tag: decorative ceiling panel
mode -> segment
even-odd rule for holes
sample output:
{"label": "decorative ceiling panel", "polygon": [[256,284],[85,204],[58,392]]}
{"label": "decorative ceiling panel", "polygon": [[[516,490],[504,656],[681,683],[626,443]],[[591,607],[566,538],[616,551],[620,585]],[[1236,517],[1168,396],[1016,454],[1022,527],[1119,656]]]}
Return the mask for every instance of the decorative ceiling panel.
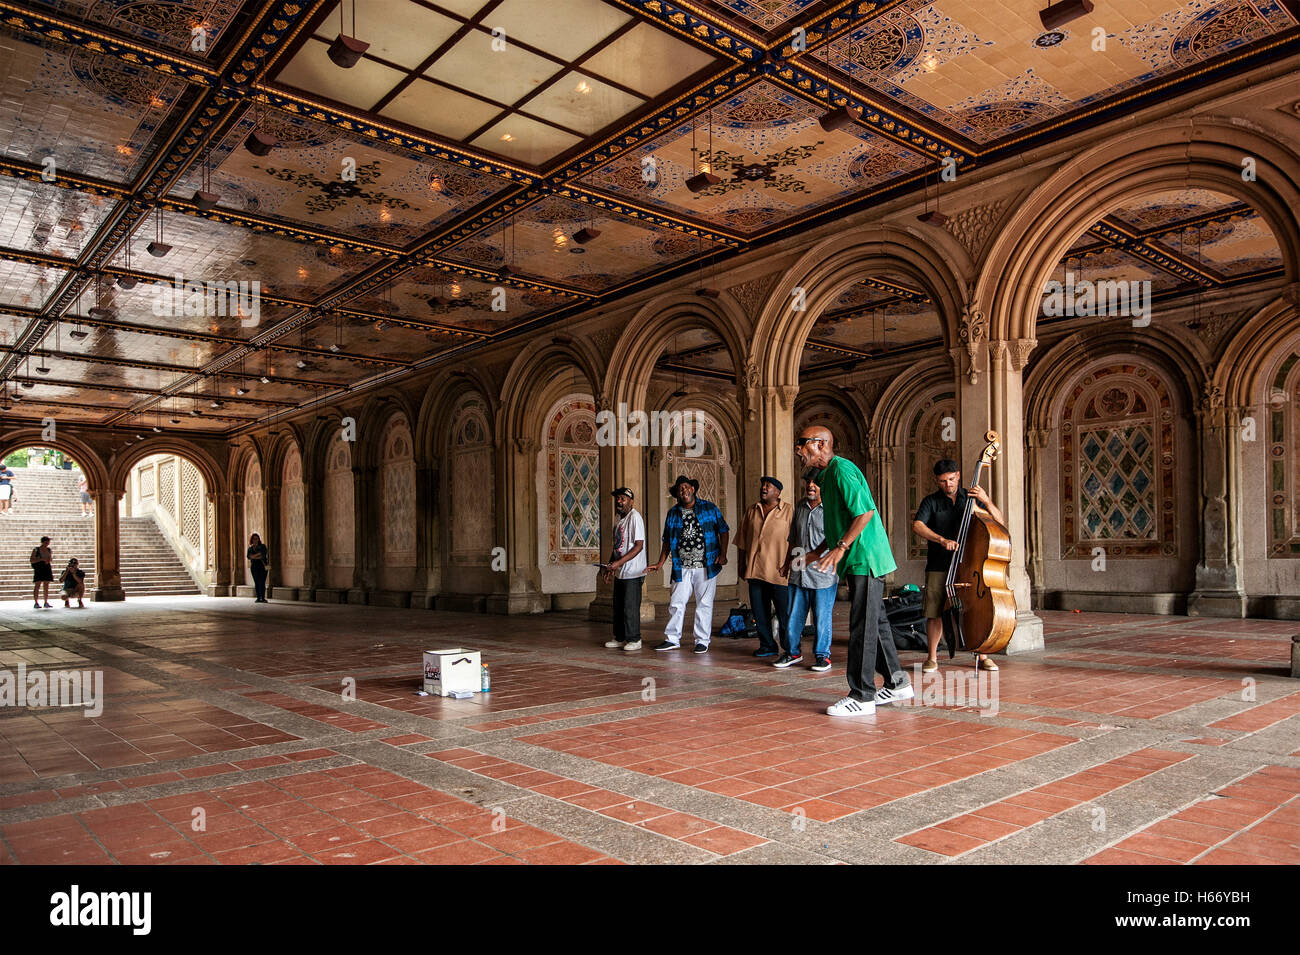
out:
{"label": "decorative ceiling panel", "polygon": [[247,0],[153,0],[149,2],[128,0],[33,0],[31,6],[50,10],[71,20],[93,27],[105,27],[152,47],[161,47],[197,59],[207,59]]}
{"label": "decorative ceiling panel", "polygon": [[[693,257],[722,249],[719,244],[652,224],[603,213],[583,203],[552,196],[528,207],[512,218],[514,223],[505,229],[469,238],[444,253],[447,259],[494,271],[505,263],[516,274],[587,292],[601,292]],[[593,227],[601,232],[600,236],[583,246],[575,241],[572,236],[583,227]]]}
{"label": "decorative ceiling panel", "polygon": [[[750,235],[810,214],[822,207],[931,164],[926,157],[886,140],[857,125],[843,131],[825,132],[817,121],[825,110],[764,80],[719,103],[712,111],[711,140],[709,116],[679,127],[624,153],[620,159],[584,177],[579,183],[640,203],[664,207],[727,231]],[[724,181],[697,194],[685,184],[703,162]]]}
{"label": "decorative ceiling panel", "polygon": [[0,246],[75,260],[80,254],[89,238],[94,235],[115,208],[116,203],[101,196],[76,191],[51,184],[0,176]]}
{"label": "decorative ceiling panel", "polygon": [[[540,288],[522,288],[507,284],[496,285],[428,267],[420,267],[400,276],[390,289],[376,291],[349,303],[350,307],[378,314],[391,314],[398,318],[406,317],[416,322],[431,322],[484,333],[499,332],[519,322],[577,302],[578,297]],[[501,264],[499,243],[495,248],[485,244],[471,243],[465,247],[489,258],[491,264],[479,268],[498,268]]]}
{"label": "decorative ceiling panel", "polygon": [[[0,259],[0,306],[35,308],[40,308],[66,275],[66,271]],[[0,322],[0,332],[4,323]]]}
{"label": "decorative ceiling panel", "polygon": [[[1122,4],[1099,4],[1097,10],[1053,31],[1043,31],[1037,15],[1042,0],[1010,0],[992,5],[981,0],[907,0],[834,41],[829,63],[841,73],[975,143],[988,144],[1124,93],[1128,93],[1214,57],[1297,26],[1295,18],[1279,0],[1127,0]],[[825,53],[814,51],[803,58],[804,66],[816,73]]]}
{"label": "decorative ceiling panel", "polygon": [[[505,181],[466,167],[433,159],[417,160],[407,152],[383,143],[364,142],[316,121],[277,115],[271,118],[247,114],[210,154],[211,191],[221,195],[220,208],[280,218],[315,229],[381,245],[401,247],[484,201],[508,185]],[[267,158],[256,157],[242,146],[255,127],[271,133],[281,142]],[[203,168],[195,164],[171,192],[172,197],[189,199],[202,184]]]}
{"label": "decorative ceiling panel", "polygon": [[0,148],[6,158],[42,165],[49,156],[54,158],[54,171],[95,177],[121,184],[130,183],[156,148],[153,141],[186,86],[182,80],[96,53],[64,47],[48,41],[27,42],[0,31],[0,88],[7,94],[0,97]]}

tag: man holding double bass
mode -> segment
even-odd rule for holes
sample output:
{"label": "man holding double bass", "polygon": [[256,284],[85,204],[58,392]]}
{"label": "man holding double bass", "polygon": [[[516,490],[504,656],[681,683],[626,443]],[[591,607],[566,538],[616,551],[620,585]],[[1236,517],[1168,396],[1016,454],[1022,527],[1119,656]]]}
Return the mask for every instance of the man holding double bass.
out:
{"label": "man holding double bass", "polygon": [[[976,484],[969,490],[961,486],[961,474],[958,462],[945,458],[935,463],[933,470],[937,490],[923,499],[915,515],[912,528],[917,535],[928,542],[924,599],[928,647],[928,656],[922,668],[924,673],[937,670],[936,652],[943,630],[943,615],[946,579],[960,532],[960,527],[968,496],[972,498],[1000,524],[1005,524],[1004,517],[983,488]],[[999,669],[993,660],[980,653],[978,666],[985,671]]]}

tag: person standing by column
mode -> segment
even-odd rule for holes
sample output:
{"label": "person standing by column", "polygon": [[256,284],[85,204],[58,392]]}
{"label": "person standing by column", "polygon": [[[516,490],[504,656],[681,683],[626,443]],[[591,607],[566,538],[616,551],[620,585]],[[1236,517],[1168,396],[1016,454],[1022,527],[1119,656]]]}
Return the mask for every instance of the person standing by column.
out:
{"label": "person standing by column", "polygon": [[809,562],[807,556],[823,546],[825,540],[824,517],[820,488],[816,482],[819,472],[814,468],[806,468],[802,475],[806,493],[796,506],[788,539],[788,546],[783,568],[789,575],[789,613],[786,625],[787,653],[772,664],[779,668],[786,668],[802,661],[801,646],[802,632],[810,608],[813,615],[815,635],[813,671],[824,672],[831,668],[832,615],[838,581],[834,572],[816,570]]}
{"label": "person standing by column", "polygon": [[[922,668],[923,672],[935,671],[938,666],[936,656],[938,644],[943,634],[942,612],[946,597],[946,581],[967,500],[971,495],[999,524],[1006,524],[1003,515],[982,487],[976,486],[969,491],[961,485],[960,465],[954,459],[941,459],[933,467],[937,489],[922,500],[914,517],[912,529],[918,536],[927,541],[927,556],[924,599],[928,648],[928,656]],[[978,654],[978,666],[984,670],[998,670],[997,664],[985,655]]]}
{"label": "person standing by column", "polygon": [[640,631],[640,611],[642,591],[647,565],[644,521],[633,505],[634,494],[628,487],[620,487],[613,491],[615,513],[619,519],[614,528],[614,538],[610,561],[603,569],[605,581],[613,580],[613,638],[605,643],[606,648],[639,651],[642,646]]}
{"label": "person standing by column", "polygon": [[[889,542],[866,479],[855,464],[833,453],[833,435],[824,427],[814,426],[803,429],[794,448],[804,465],[823,469],[817,481],[822,493],[825,541],[807,558],[816,571],[837,571],[848,585],[850,604],[850,639],[846,669],[850,693],[826,709],[829,716],[850,717],[873,715],[876,706],[912,698],[915,693],[900,665],[883,603],[885,575],[896,569]],[[895,675],[877,692],[874,675],[879,652],[884,672]]]}
{"label": "person standing by column", "polygon": [[83,517],[89,516],[92,511],[92,499],[88,489],[88,481],[84,474],[79,479],[77,483],[77,488],[81,509],[81,513]]}
{"label": "person standing by column", "polygon": [[[759,636],[759,646],[753,655],[761,659],[781,656],[781,647],[773,635],[773,620],[779,621],[779,627],[786,627],[789,610],[788,597],[788,572],[782,569],[794,508],[779,499],[784,486],[776,477],[764,476],[760,478],[759,500],[748,509],[742,522],[737,541],[738,563],[741,577],[748,581],[749,596]],[[770,610],[775,604],[775,616]]]}
{"label": "person standing by column", "polygon": [[33,550],[30,557],[30,562],[33,569],[33,576],[34,586],[33,590],[34,608],[41,610],[42,606],[38,595],[43,585],[44,591],[44,608],[48,609],[52,607],[48,600],[49,585],[54,579],[52,568],[52,551],[49,545],[51,539],[47,536],[43,536],[38,547]]}
{"label": "person standing by column", "polygon": [[695,653],[708,653],[712,629],[712,609],[716,588],[716,578],[726,564],[730,530],[719,508],[711,502],[697,497],[699,481],[680,474],[668,491],[679,501],[666,516],[659,559],[647,571],[658,572],[671,553],[673,586],[664,641],[654,648],[658,651],[678,650],[683,629],[686,604],[693,595],[696,602],[694,623]]}
{"label": "person standing by column", "polygon": [[266,583],[268,575],[269,555],[268,549],[261,539],[259,534],[253,533],[250,538],[246,554],[250,564],[250,570],[254,580],[255,590],[255,603],[265,603],[269,602],[266,597]]}
{"label": "person standing by column", "polygon": [[0,515],[11,516],[10,508],[14,489],[12,482],[17,474],[6,465],[0,462]]}

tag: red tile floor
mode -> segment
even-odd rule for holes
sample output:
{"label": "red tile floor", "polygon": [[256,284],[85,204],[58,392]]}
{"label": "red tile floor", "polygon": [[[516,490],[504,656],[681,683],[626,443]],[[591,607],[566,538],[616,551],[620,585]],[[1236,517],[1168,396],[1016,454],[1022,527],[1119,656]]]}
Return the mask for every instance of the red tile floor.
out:
{"label": "red tile floor", "polygon": [[[716,639],[709,654],[606,651],[607,628],[578,613],[522,618],[208,598],[145,598],[69,616],[0,603],[0,671],[74,669],[102,672],[105,698],[99,714],[72,706],[0,707],[0,864],[429,863],[449,864],[707,862],[891,863],[1284,864],[1300,860],[1300,685],[1286,675],[1294,623],[1046,612],[1046,650],[1008,657],[980,700],[951,695],[971,670],[961,659],[941,668],[949,688],[859,720],[832,720],[823,708],[844,692],[844,606],[837,605],[833,671],[776,670],[752,659],[748,642]],[[493,692],[463,701],[416,695],[421,649],[454,645],[480,648],[492,669]],[[916,681],[919,653],[902,656]]]}

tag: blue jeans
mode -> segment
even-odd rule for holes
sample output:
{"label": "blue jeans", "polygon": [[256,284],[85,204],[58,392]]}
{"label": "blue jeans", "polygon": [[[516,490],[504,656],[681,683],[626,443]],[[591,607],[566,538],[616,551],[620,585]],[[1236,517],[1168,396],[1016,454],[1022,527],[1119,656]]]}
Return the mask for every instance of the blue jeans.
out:
{"label": "blue jeans", "polygon": [[791,586],[788,624],[786,628],[791,655],[799,655],[802,632],[806,621],[808,608],[812,609],[816,631],[814,655],[829,657],[832,639],[832,612],[836,594],[836,585],[832,584],[824,588],[810,588],[799,586]]}

